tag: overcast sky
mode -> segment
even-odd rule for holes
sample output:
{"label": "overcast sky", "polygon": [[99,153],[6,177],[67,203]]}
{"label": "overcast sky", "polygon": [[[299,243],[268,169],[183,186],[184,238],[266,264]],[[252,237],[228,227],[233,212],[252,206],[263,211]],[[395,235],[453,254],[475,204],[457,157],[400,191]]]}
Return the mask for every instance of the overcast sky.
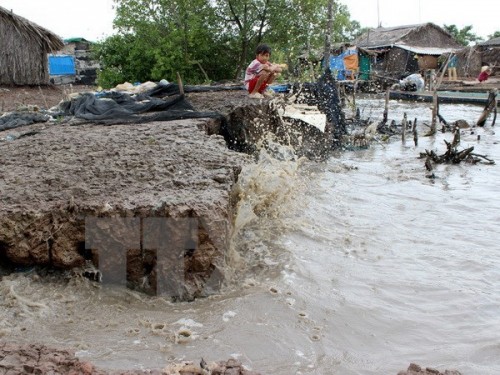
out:
{"label": "overcast sky", "polygon": [[[362,27],[375,27],[380,23],[385,27],[431,22],[441,26],[455,24],[459,29],[472,24],[474,33],[484,38],[500,30],[500,0],[485,0],[468,2],[456,0],[336,0],[347,6],[351,14],[351,18],[360,22]],[[95,41],[102,39],[112,34],[112,23],[114,16],[113,4],[112,0],[0,0],[0,5],[50,30],[63,38],[80,37]]]}
{"label": "overcast sky", "polygon": [[364,27],[377,27],[379,23],[384,27],[388,27],[432,22],[440,26],[447,25],[455,25],[460,29],[466,26],[472,25],[472,32],[485,39],[496,31],[500,31],[500,0],[481,0],[477,2],[460,0],[415,0],[411,1],[403,0],[337,0],[347,6],[351,15],[351,19],[357,20]]}
{"label": "overcast sky", "polygon": [[63,38],[82,37],[88,40],[95,41],[105,38],[113,33],[112,24],[114,17],[114,11],[112,8],[113,0],[0,0],[0,6],[13,11],[17,14],[53,32]]}

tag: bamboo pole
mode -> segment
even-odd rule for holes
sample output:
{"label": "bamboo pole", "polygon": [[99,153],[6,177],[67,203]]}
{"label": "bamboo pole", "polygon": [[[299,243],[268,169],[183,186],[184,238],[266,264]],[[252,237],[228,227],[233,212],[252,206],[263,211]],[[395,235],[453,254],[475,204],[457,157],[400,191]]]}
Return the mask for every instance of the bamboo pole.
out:
{"label": "bamboo pole", "polygon": [[452,53],[451,55],[451,52],[447,59],[440,76],[435,86],[433,91],[437,91],[442,82],[444,78],[445,73],[449,64]]}

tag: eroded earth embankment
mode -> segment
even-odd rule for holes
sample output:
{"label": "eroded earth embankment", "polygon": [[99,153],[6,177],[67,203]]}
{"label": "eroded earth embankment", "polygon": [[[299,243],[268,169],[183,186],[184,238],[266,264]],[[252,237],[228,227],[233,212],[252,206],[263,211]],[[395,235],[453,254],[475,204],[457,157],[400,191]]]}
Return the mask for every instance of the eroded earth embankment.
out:
{"label": "eroded earth embankment", "polygon": [[[247,156],[230,150],[221,136],[208,135],[216,124],[211,120],[200,119],[107,126],[86,125],[76,126],[38,124],[18,129],[20,137],[14,140],[1,142],[0,167],[2,206],[0,213],[0,257],[4,266],[29,266],[38,265],[67,269],[93,263],[100,268],[112,267],[111,263],[118,263],[125,267],[129,286],[140,288],[147,292],[155,293],[163,272],[182,272],[186,282],[172,293],[173,298],[190,299],[205,294],[204,284],[210,279],[213,287],[224,277],[224,256],[234,203],[231,197],[231,189]],[[176,249],[176,259],[172,259],[172,252],[160,254],[154,243],[144,248],[144,228],[147,224],[152,230],[168,232],[169,247]],[[102,255],[103,245],[125,253]],[[181,234],[173,235],[178,225],[190,226]],[[94,231],[87,233],[87,245],[85,226],[89,227],[89,217]],[[119,275],[124,274],[124,269],[112,271]],[[150,221],[157,218],[167,219],[160,222]]]}

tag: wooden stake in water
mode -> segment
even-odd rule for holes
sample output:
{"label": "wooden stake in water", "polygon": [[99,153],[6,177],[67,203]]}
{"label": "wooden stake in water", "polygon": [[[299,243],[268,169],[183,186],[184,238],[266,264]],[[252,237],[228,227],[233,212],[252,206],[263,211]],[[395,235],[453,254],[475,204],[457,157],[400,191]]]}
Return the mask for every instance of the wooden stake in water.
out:
{"label": "wooden stake in water", "polygon": [[481,115],[476,124],[478,126],[484,126],[488,117],[493,110],[494,112],[494,117],[492,127],[494,124],[496,119],[497,105],[496,97],[498,90],[496,89],[492,89],[489,94],[487,103]]}
{"label": "wooden stake in water", "polygon": [[390,89],[388,88],[386,92],[385,103],[385,108],[383,114],[383,119],[382,123],[384,124],[387,122],[388,116],[388,109],[389,97]]}
{"label": "wooden stake in water", "polygon": [[431,129],[430,133],[431,135],[436,133],[437,114],[438,108],[438,100],[437,91],[434,91],[433,94],[433,101],[432,116]]}
{"label": "wooden stake in water", "polygon": [[404,116],[402,122],[402,142],[404,145],[406,136],[407,118],[407,114],[405,111]]}
{"label": "wooden stake in water", "polygon": [[413,137],[415,146],[418,146],[418,141],[417,124],[417,118],[415,118],[413,125],[413,130],[412,128],[413,133]]}

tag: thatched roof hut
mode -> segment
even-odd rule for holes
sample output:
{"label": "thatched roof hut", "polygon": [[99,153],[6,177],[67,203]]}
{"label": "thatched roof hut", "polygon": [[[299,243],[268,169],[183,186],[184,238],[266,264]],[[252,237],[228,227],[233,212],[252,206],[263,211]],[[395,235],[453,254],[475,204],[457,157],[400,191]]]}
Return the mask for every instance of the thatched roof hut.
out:
{"label": "thatched roof hut", "polygon": [[493,71],[496,76],[500,71],[500,37],[497,37],[484,42],[478,44],[478,49],[480,52],[482,65],[487,64],[490,66],[495,67]]}
{"label": "thatched roof hut", "polygon": [[493,67],[493,75],[499,75],[500,69],[500,38],[495,38],[479,43],[477,45],[466,47],[456,53],[458,57],[457,71],[459,76],[467,78],[475,78],[479,75],[482,66],[487,65]]}
{"label": "thatched roof hut", "polygon": [[352,42],[357,46],[370,50],[377,51],[379,56],[374,67],[377,72],[384,76],[400,77],[404,75],[426,69],[432,69],[437,67],[437,59],[441,54],[457,50],[462,47],[446,30],[432,23],[424,23],[426,24],[408,25],[386,28],[378,27],[380,28],[371,29]]}
{"label": "thatched roof hut", "polygon": [[0,49],[2,52],[0,55],[0,84],[7,85],[32,85],[49,84],[48,62],[47,53],[63,48],[64,45],[62,39],[55,34],[44,28],[24,18],[14,14],[10,11],[0,6]]}
{"label": "thatched roof hut", "polygon": [[489,40],[479,43],[478,45],[482,47],[500,47],[500,37],[496,37],[498,38],[493,38]]}

